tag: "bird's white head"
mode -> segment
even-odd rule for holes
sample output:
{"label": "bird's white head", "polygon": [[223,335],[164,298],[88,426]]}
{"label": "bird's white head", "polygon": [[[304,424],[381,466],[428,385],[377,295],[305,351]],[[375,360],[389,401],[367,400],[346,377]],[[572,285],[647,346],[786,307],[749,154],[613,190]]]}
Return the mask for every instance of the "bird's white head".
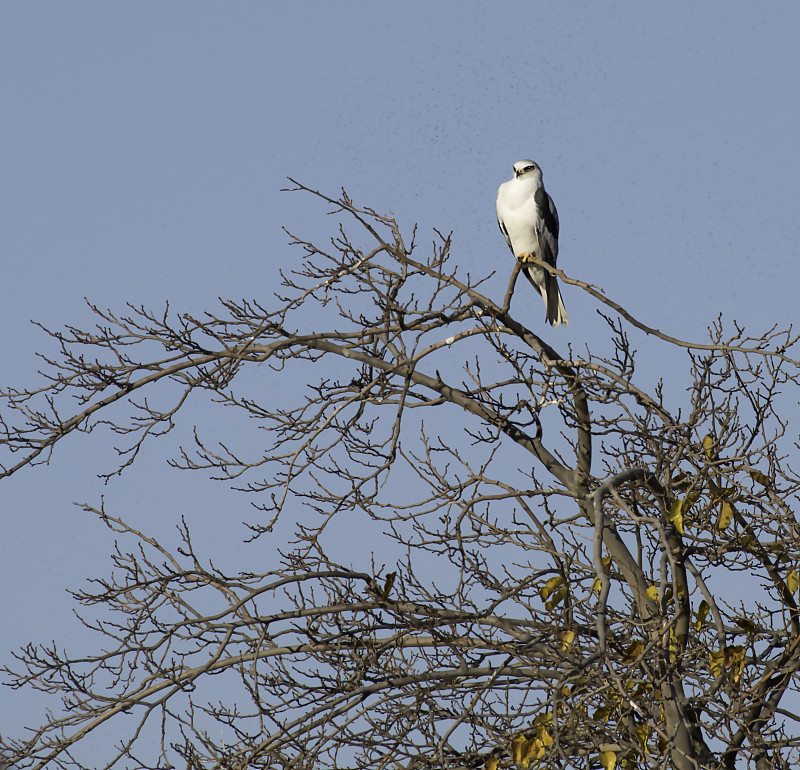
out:
{"label": "bird's white head", "polygon": [[515,162],[513,167],[515,176],[516,179],[528,174],[531,174],[541,180],[542,176],[541,168],[533,161],[529,159],[526,159]]}

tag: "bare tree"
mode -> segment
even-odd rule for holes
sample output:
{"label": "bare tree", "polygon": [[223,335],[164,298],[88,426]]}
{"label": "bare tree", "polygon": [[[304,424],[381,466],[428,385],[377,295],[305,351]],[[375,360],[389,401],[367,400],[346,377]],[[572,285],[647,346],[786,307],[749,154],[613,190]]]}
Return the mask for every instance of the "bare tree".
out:
{"label": "bare tree", "polygon": [[[196,425],[194,445],[176,449],[174,466],[208,474],[253,497],[252,539],[273,544],[278,555],[262,573],[226,574],[196,550],[183,524],[181,548],[170,550],[102,506],[85,506],[118,535],[113,574],[74,594],[99,638],[97,651],[66,654],[54,646],[27,646],[5,673],[7,686],[36,688],[52,696],[52,709],[38,730],[0,744],[7,767],[384,768],[570,767],[787,768],[799,762],[798,716],[791,711],[800,666],[799,543],[794,508],[800,480],[788,461],[796,446],[783,413],[798,397],[797,337],[774,329],[757,338],[715,324],[707,344],[688,344],[645,326],[594,287],[552,272],[597,299],[610,353],[560,353],[518,320],[538,304],[532,296],[510,308],[516,269],[505,302],[496,303],[450,261],[450,238],[437,232],[431,255],[421,258],[393,219],[296,185],[331,205],[343,223],[325,248],[293,237],[305,257],[271,304],[224,302],[220,312],[199,318],[130,307],[124,316],[93,306],[97,328],[52,331],[61,353],[49,359],[41,388],[5,391],[3,414],[4,476],[49,460],[53,447],[76,431],[118,433],[122,473],[155,436],[172,431],[192,393],[247,417],[263,439],[218,440]],[[649,393],[637,385],[630,330],[644,331],[666,354],[683,347],[687,369],[664,375],[687,390],[681,411],[667,409],[660,385]],[[354,565],[339,558],[342,533],[369,526],[384,533]],[[276,403],[264,382],[266,374],[308,384],[291,403]],[[110,733],[106,757],[80,760],[82,741]],[[273,525],[291,519],[295,536],[277,543]],[[242,373],[264,363],[257,387]]]}

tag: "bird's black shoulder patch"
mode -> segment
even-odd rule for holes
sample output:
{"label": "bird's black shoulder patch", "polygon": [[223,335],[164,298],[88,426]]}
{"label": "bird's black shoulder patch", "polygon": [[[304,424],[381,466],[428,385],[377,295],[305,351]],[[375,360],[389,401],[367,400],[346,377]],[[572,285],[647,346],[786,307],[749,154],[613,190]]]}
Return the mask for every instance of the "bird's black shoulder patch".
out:
{"label": "bird's black shoulder patch", "polygon": [[535,202],[543,218],[545,230],[551,233],[556,240],[558,238],[559,230],[559,223],[552,200],[543,187],[537,189],[534,198]]}

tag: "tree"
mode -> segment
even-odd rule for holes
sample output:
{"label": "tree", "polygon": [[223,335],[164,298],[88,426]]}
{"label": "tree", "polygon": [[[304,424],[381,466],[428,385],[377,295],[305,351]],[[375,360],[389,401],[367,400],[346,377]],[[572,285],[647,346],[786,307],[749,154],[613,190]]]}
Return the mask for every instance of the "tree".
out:
{"label": "tree", "polygon": [[[77,431],[118,433],[122,473],[157,436],[179,424],[187,399],[201,396],[247,418],[270,443],[214,441],[197,425],[194,445],[176,450],[175,467],[207,473],[254,497],[253,540],[273,543],[280,558],[261,573],[226,574],[196,550],[184,524],[181,548],[170,550],[103,506],[85,505],[119,536],[112,574],[73,595],[96,614],[86,620],[101,638],[96,652],[68,654],[47,646],[28,646],[5,674],[8,687],[35,687],[53,696],[53,709],[38,732],[1,742],[7,767],[74,767],[83,741],[112,724],[122,737],[101,761],[104,767],[271,768],[456,768],[561,767],[788,768],[800,760],[793,702],[800,659],[798,526],[792,508],[800,482],[789,461],[795,445],[782,409],[798,388],[797,337],[775,329],[755,338],[715,323],[708,344],[688,344],[645,326],[597,289],[554,270],[561,280],[596,298],[611,352],[563,355],[519,321],[539,302],[528,295],[510,311],[516,268],[504,303],[495,302],[452,264],[449,237],[437,232],[431,255],[421,259],[394,219],[298,185],[294,188],[331,204],[343,223],[325,249],[293,236],[305,257],[268,308],[254,301],[222,302],[222,311],[199,318],[131,307],[124,316],[92,306],[97,327],[52,331],[61,353],[48,359],[43,386],[3,393],[4,476],[49,460],[53,447]],[[667,351],[684,348],[688,367],[685,405],[675,414],[658,385],[651,393],[637,386],[630,332],[637,328]],[[308,383],[293,403],[274,403],[263,383],[248,383],[244,373],[260,364],[273,377]],[[355,565],[336,558],[341,534],[373,526],[385,533]],[[275,524],[290,519],[294,536],[277,542]]]}

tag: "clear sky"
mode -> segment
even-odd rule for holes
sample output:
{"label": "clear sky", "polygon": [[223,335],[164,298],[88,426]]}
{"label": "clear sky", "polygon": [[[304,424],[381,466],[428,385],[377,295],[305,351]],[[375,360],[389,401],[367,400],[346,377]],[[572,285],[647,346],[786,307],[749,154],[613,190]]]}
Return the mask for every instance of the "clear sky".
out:
{"label": "clear sky", "polygon": [[[30,319],[52,327],[91,322],[82,298],[119,310],[125,302],[197,312],[214,307],[217,297],[270,299],[277,272],[298,260],[281,226],[310,239],[330,233],[323,207],[297,194],[280,193],[289,175],[333,195],[343,186],[355,201],[395,215],[406,229],[420,222],[420,244],[430,243],[433,227],[454,233],[454,258],[474,274],[497,268],[495,293],[503,291],[512,260],[495,222],[494,195],[517,159],[538,160],[562,221],[559,266],[570,275],[599,285],[642,320],[678,336],[700,341],[719,312],[757,332],[795,320],[800,274],[795,257],[800,239],[799,134],[800,4],[793,2],[507,2],[312,3],[104,2],[0,4],[0,246],[3,266],[0,315],[5,341],[0,375],[3,385],[30,386],[38,382],[36,350],[53,349]],[[50,467],[27,470],[2,484],[2,615],[15,620],[0,629],[0,663],[22,642],[53,639],[79,643],[67,587],[108,570],[108,535],[71,501],[105,502],[137,524],[168,538],[179,515],[188,515],[198,537],[236,554],[248,502],[230,499],[223,488],[166,469],[170,440],[155,444],[136,471],[103,487],[94,474],[107,468],[108,444],[77,436],[56,452]],[[599,332],[593,302],[567,286],[568,329],[542,332],[558,346],[581,345]],[[0,691],[0,704],[15,698],[15,718],[29,723],[31,700]],[[532,297],[531,326],[542,323],[541,301]]]}

